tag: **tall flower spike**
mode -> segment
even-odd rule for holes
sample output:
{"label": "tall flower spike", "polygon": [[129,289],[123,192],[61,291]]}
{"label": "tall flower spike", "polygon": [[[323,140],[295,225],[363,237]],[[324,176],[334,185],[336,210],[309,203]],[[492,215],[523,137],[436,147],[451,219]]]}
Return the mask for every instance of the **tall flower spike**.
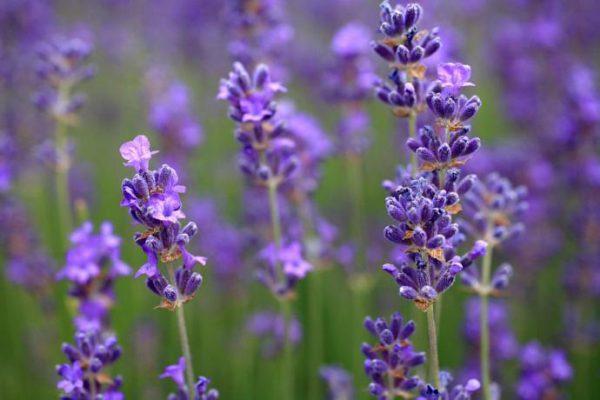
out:
{"label": "tall flower spike", "polygon": [[568,362],[564,353],[558,350],[546,350],[538,342],[530,342],[521,351],[520,362],[521,360],[521,374],[520,379],[516,388],[517,394],[521,400],[542,400],[551,396],[555,396],[559,386],[571,380],[573,376],[573,371],[571,366]]}
{"label": "tall flower spike", "polygon": [[63,344],[62,350],[70,362],[56,366],[56,370],[61,379],[56,386],[62,392],[61,399],[72,400],[92,399],[92,393],[105,399],[123,400],[125,396],[119,391],[122,381],[121,377],[111,378],[105,370],[118,360],[121,354],[121,349],[115,337],[96,331],[79,331],[75,336],[75,345]]}
{"label": "tall flower spike", "polygon": [[[190,254],[186,247],[192,237],[196,234],[198,229],[195,223],[189,222],[182,227],[179,221],[186,217],[181,209],[182,205],[180,195],[186,188],[179,184],[177,172],[165,163],[157,170],[149,170],[149,162],[154,152],[150,150],[150,143],[146,136],[140,135],[133,140],[123,144],[120,149],[121,154],[126,161],[125,165],[133,167],[138,172],[130,179],[125,179],[122,184],[122,206],[129,208],[130,214],[135,222],[145,227],[145,231],[136,233],[135,240],[147,256],[147,262],[137,271],[136,276],[146,275],[148,288],[163,299],[160,307],[172,310],[191,300],[202,282],[202,276],[194,270],[195,264],[205,265],[207,259]],[[172,276],[166,279],[159,267],[159,262],[167,264],[178,261],[180,265]]]}
{"label": "tall flower spike", "polygon": [[99,330],[106,327],[107,314],[114,301],[114,282],[117,277],[131,274],[130,268],[120,259],[120,249],[121,239],[113,234],[113,225],[106,221],[101,225],[99,233],[94,234],[92,222],[87,221],[71,234],[71,246],[66,256],[66,266],[56,274],[57,279],[67,280],[71,282],[70,295],[79,300],[78,314],[75,320],[75,324],[79,330]]}
{"label": "tall flower spike", "polygon": [[354,399],[354,389],[352,377],[347,371],[340,367],[334,366],[324,366],[319,369],[319,376],[326,382],[328,389],[328,393],[327,400],[350,400]]}
{"label": "tall flower spike", "polygon": [[421,381],[417,376],[411,375],[411,369],[425,363],[425,353],[415,351],[409,339],[414,332],[416,326],[412,320],[404,325],[402,317],[398,312],[391,316],[389,323],[380,317],[373,321],[369,316],[365,320],[364,325],[368,332],[376,338],[377,342],[373,347],[365,342],[362,346],[362,351],[366,358],[364,365],[366,374],[371,381],[369,388],[370,394],[380,400],[398,397],[403,398],[412,398],[411,391],[420,385]]}
{"label": "tall flower spike", "polygon": [[42,44],[38,50],[38,75],[44,83],[44,87],[36,94],[34,101],[37,107],[59,121],[71,123],[75,121],[75,113],[83,106],[85,99],[81,94],[72,95],[72,89],[81,82],[90,78],[94,75],[94,68],[85,64],[92,51],[92,45],[83,39],[75,37],[71,38],[58,37],[53,40]]}

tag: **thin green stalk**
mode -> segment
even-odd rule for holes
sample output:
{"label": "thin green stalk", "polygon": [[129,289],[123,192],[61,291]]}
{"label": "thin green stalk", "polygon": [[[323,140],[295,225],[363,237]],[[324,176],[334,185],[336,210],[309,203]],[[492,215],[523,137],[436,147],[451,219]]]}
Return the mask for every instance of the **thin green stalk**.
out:
{"label": "thin green stalk", "polygon": [[[186,364],[186,379],[189,393],[193,393],[194,389],[194,376],[192,359],[184,312],[183,304],[176,308],[177,322],[181,345]],[[167,267],[171,281],[171,282],[175,283],[175,276],[173,266],[168,262]],[[178,292],[178,297],[181,295]]]}
{"label": "thin green stalk", "polygon": [[429,343],[429,366],[430,370],[429,375],[429,380],[433,379],[435,386],[438,390],[441,389],[440,381],[439,376],[439,360],[438,355],[437,334],[435,316],[434,307],[430,306],[427,310],[428,333]]}
{"label": "thin green stalk", "polygon": [[283,362],[282,375],[283,373],[282,381],[283,385],[282,386],[283,391],[281,399],[286,399],[293,400],[295,392],[294,391],[293,352],[291,340],[289,340],[291,323],[292,322],[291,303],[291,299],[283,299],[280,301],[281,311],[284,317],[284,339],[285,337],[284,345]]}
{"label": "thin green stalk", "polygon": [[365,220],[363,210],[364,203],[363,182],[363,159],[358,155],[346,154],[347,179],[351,194],[352,206],[351,231],[352,237],[357,247],[357,259],[359,266],[359,271],[363,271],[366,266],[364,265],[365,255],[364,238]]}
{"label": "thin green stalk", "polygon": [[484,257],[482,264],[482,282],[483,290],[480,291],[480,333],[481,337],[480,352],[481,373],[483,389],[483,398],[486,400],[492,400],[491,391],[490,360],[489,322],[488,321],[489,316],[488,305],[489,297],[488,292],[490,281],[493,246],[489,245]]}
{"label": "thin green stalk", "polygon": [[[417,128],[416,125],[417,121],[416,114],[412,112],[411,112],[408,118],[409,137],[411,138],[415,138],[416,136],[416,132]],[[418,167],[418,164],[416,156],[414,152],[410,152],[410,162],[414,170],[416,171]]]}
{"label": "thin green stalk", "polygon": [[[323,329],[322,306],[322,271],[313,271],[308,278],[309,290],[309,294],[308,298],[309,304],[309,336],[308,340],[309,352],[309,364],[312,371],[316,371],[321,363],[321,357],[323,353]],[[308,398],[320,398],[319,391],[319,383],[317,379],[311,375],[309,381],[309,388]]]}
{"label": "thin green stalk", "polygon": [[55,132],[55,144],[57,155],[57,162],[55,170],[55,190],[59,221],[59,233],[62,253],[66,250],[67,243],[67,239],[72,229],[73,223],[69,197],[69,187],[68,176],[70,167],[70,163],[67,145],[68,145],[67,128],[63,122],[57,120]]}
{"label": "thin green stalk", "polygon": [[[293,382],[292,344],[289,337],[289,328],[291,324],[291,300],[287,299],[280,300],[281,311],[284,317],[284,347],[282,376],[282,398],[293,400],[294,395]],[[277,195],[277,182],[272,179],[268,181],[269,206],[274,243],[277,249],[281,249],[282,238],[279,205]]]}

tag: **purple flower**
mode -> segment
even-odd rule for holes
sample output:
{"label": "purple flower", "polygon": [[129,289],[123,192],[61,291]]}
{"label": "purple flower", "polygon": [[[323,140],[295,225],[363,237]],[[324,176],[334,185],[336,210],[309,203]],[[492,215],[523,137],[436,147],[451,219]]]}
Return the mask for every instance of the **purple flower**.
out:
{"label": "purple flower", "polygon": [[286,339],[286,334],[288,340],[294,345],[298,345],[302,337],[302,328],[299,322],[295,317],[288,321],[286,327],[286,320],[283,315],[268,311],[254,313],[248,320],[246,324],[246,329],[253,335],[261,339],[262,341],[261,349],[264,356],[269,357],[273,357],[282,350]]}
{"label": "purple flower", "polygon": [[324,366],[319,369],[319,376],[326,382],[328,389],[328,400],[351,400],[355,398],[352,376],[347,371],[340,367],[334,366]]}
{"label": "purple flower", "polygon": [[459,95],[462,88],[464,87],[475,86],[475,84],[469,81],[471,74],[471,66],[459,63],[446,63],[438,66],[437,71],[439,81],[440,80],[442,87],[450,93],[455,96]]}
{"label": "purple flower", "polygon": [[69,280],[72,285],[69,291],[70,295],[79,300],[78,313],[75,323],[79,330],[98,330],[106,324],[107,314],[114,301],[114,282],[116,278],[131,274],[130,268],[120,259],[120,249],[121,239],[113,234],[113,227],[108,221],[101,224],[100,233],[94,234],[92,223],[88,221],[83,224],[71,234],[71,246],[66,255],[66,265],[55,275],[58,280]]}
{"label": "purple flower", "polygon": [[369,316],[364,320],[364,325],[368,332],[377,339],[377,343],[373,346],[363,342],[361,349],[366,358],[364,364],[365,372],[370,381],[369,390],[370,394],[378,399],[384,399],[395,396],[396,393],[407,393],[421,385],[421,379],[415,375],[411,375],[411,370],[416,367],[425,363],[425,353],[415,351],[409,339],[416,329],[413,320],[404,324],[402,316],[398,313],[393,313],[388,324],[382,317],[372,320]]}
{"label": "purple flower", "polygon": [[120,154],[126,161],[125,166],[130,166],[139,171],[144,171],[148,169],[150,158],[151,160],[152,155],[158,153],[158,151],[150,151],[150,143],[148,139],[145,135],[138,135],[131,141],[126,142],[121,145],[119,149]]}
{"label": "purple flower", "polygon": [[[196,264],[204,265],[207,259],[191,254],[186,247],[190,240],[198,231],[196,224],[189,221],[183,228],[178,220],[184,218],[179,194],[185,192],[185,187],[179,184],[179,179],[176,170],[165,164],[158,170],[149,170],[149,161],[152,155],[148,139],[144,136],[139,136],[121,146],[121,153],[126,160],[139,171],[133,178],[124,180],[121,187],[123,196],[121,206],[129,208],[130,214],[135,222],[145,227],[145,231],[136,233],[135,240],[147,256],[147,262],[137,271],[136,276],[147,275],[146,285],[151,291],[163,299],[162,308],[173,309],[191,300],[202,283],[202,276],[192,270]],[[159,262],[170,263],[181,259],[180,266],[175,272],[175,282],[169,282],[160,271]]]}
{"label": "purple flower", "polygon": [[298,282],[306,277],[306,276],[313,268],[312,264],[305,260],[302,253],[302,246],[297,242],[293,242],[283,245],[280,250],[272,243],[262,250],[259,257],[265,264],[265,268],[258,272],[258,279],[275,294],[279,296],[289,296],[293,291]]}
{"label": "purple flower", "polygon": [[449,387],[453,379],[452,375],[447,372],[443,371],[440,374],[441,388],[436,388],[429,384],[422,383],[420,387],[420,396],[416,397],[416,400],[470,400],[475,393],[478,392],[481,387],[480,382],[476,379],[468,379],[464,385],[460,384],[456,385],[452,388]]}
{"label": "purple flower", "polygon": [[565,356],[564,352],[557,350],[546,350],[538,342],[529,342],[521,351],[521,374],[519,382],[516,389],[519,399],[524,400],[541,400],[549,396],[555,395],[561,385],[571,380],[573,376],[573,371]]}
{"label": "purple flower", "polygon": [[185,389],[185,378],[184,374],[186,366],[186,362],[184,357],[180,357],[177,364],[167,366],[164,371],[159,377],[162,379],[168,378],[173,380],[175,382],[179,389]]}
{"label": "purple flower", "polygon": [[61,378],[57,385],[62,395],[61,399],[70,400],[92,399],[91,394],[94,393],[107,399],[120,400],[123,396],[119,389],[123,381],[119,376],[112,378],[108,375],[106,369],[116,362],[121,354],[121,349],[114,336],[107,335],[98,331],[88,332],[78,331],[75,336],[75,345],[64,343],[61,349],[68,359],[68,363],[58,365],[56,371]]}
{"label": "purple flower", "polygon": [[168,399],[185,400],[217,400],[219,396],[218,390],[213,389],[208,390],[208,385],[210,384],[210,380],[206,377],[200,376],[194,386],[195,394],[193,397],[188,394],[188,389],[185,383],[185,374],[186,364],[184,356],[180,358],[177,364],[167,366],[164,371],[159,377],[162,379],[168,378],[173,380],[178,388],[177,394],[173,394],[169,395]]}
{"label": "purple flower", "polygon": [[64,122],[72,123],[75,117],[75,113],[83,106],[85,99],[83,95],[70,93],[73,87],[79,83],[91,78],[94,74],[94,68],[85,64],[91,54],[93,47],[88,41],[80,37],[67,38],[63,37],[55,37],[53,40],[40,44],[37,51],[38,59],[37,73],[43,83],[42,88],[35,94],[34,103],[39,109]]}
{"label": "purple flower", "polygon": [[370,49],[371,33],[367,27],[357,22],[350,22],[338,30],[333,37],[331,44],[331,49],[335,55],[339,57],[350,58],[365,55]]}

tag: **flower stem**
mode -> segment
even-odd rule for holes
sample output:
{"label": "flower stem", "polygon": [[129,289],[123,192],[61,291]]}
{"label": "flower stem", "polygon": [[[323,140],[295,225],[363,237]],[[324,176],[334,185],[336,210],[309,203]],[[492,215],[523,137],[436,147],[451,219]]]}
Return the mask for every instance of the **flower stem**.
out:
{"label": "flower stem", "polygon": [[[289,328],[291,324],[291,300],[287,299],[280,299],[281,311],[284,317],[284,347],[282,377],[282,398],[293,400],[293,380],[292,345],[289,335]],[[273,240],[278,251],[282,244],[282,238],[280,216],[279,206],[277,194],[277,182],[272,179],[268,181],[269,206],[273,235]]]}
{"label": "flower stem", "polygon": [[427,310],[428,333],[429,343],[429,366],[430,370],[429,375],[429,380],[433,379],[436,388],[441,391],[439,375],[439,361],[438,354],[437,335],[435,315],[434,308],[432,304]]}
{"label": "flower stem", "polygon": [[68,176],[70,167],[70,163],[68,151],[67,126],[59,120],[56,122],[55,137],[55,146],[57,159],[55,169],[55,189],[59,220],[59,234],[61,246],[61,250],[65,252],[67,245],[67,238],[71,232],[73,223],[72,218],[69,196],[69,187]]}
{"label": "flower stem", "polygon": [[283,373],[282,386],[282,399],[294,400],[294,395],[293,359],[292,344],[290,338],[290,330],[292,322],[291,303],[291,299],[282,299],[280,302],[282,313],[284,317],[284,337],[283,362],[282,375]]}
{"label": "flower stem", "polygon": [[352,238],[357,247],[357,263],[360,271],[365,269],[365,246],[363,233],[365,228],[365,222],[363,210],[364,203],[363,192],[363,161],[360,155],[351,154],[347,154],[345,159],[347,170],[347,182],[350,188],[350,192],[352,202],[351,219],[351,230]]}
{"label": "flower stem", "polygon": [[[416,126],[417,120],[415,112],[411,112],[408,118],[408,122],[409,136],[411,138],[415,138],[416,136],[416,132],[417,128]],[[415,153],[411,151],[410,154],[410,162],[412,166],[414,171],[417,171],[418,168],[418,164],[417,159]]]}
{"label": "flower stem", "polygon": [[[176,308],[177,322],[181,345],[186,364],[186,378],[189,394],[193,393],[194,389],[194,376],[192,359],[184,312],[183,305],[180,305]],[[175,278],[173,266],[168,262],[167,267],[172,284],[175,284]],[[180,295],[178,292],[178,298]]]}
{"label": "flower stem", "polygon": [[483,389],[483,398],[486,400],[491,400],[490,356],[489,321],[488,303],[489,299],[487,289],[490,283],[491,267],[493,247],[490,245],[485,253],[482,264],[482,285],[485,289],[480,292],[480,334],[481,338],[480,351],[480,357],[481,373]]}

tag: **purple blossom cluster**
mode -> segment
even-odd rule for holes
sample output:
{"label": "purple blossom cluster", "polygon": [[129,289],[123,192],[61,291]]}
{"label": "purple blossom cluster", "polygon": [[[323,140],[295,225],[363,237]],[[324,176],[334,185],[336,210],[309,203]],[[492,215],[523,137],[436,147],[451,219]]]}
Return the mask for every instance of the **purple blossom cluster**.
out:
{"label": "purple blossom cluster", "polygon": [[247,320],[246,326],[246,330],[261,341],[261,351],[264,356],[268,357],[272,357],[281,352],[284,346],[286,339],[294,345],[296,345],[301,341],[303,334],[301,323],[296,319],[286,320],[284,316],[270,311],[262,311],[254,314]]}
{"label": "purple blossom cluster", "polygon": [[58,37],[51,41],[41,44],[38,50],[39,63],[38,68],[38,75],[44,84],[43,88],[35,95],[34,102],[38,108],[61,122],[74,122],[75,114],[84,104],[85,98],[82,94],[73,93],[74,88],[80,83],[91,78],[94,74],[94,68],[86,63],[92,52],[93,46],[86,40],[79,37]]}
{"label": "purple blossom cluster", "polygon": [[99,331],[107,326],[108,313],[115,299],[114,290],[114,283],[117,277],[130,275],[130,267],[120,259],[120,249],[121,239],[113,234],[113,227],[108,221],[101,224],[99,233],[94,234],[92,222],[87,221],[72,233],[70,238],[71,247],[67,253],[65,265],[55,276],[60,280],[68,280],[71,284],[69,294],[78,300],[78,314],[74,321],[76,328],[80,331]]}
{"label": "purple blossom cluster", "polygon": [[93,331],[78,331],[75,336],[75,345],[64,343],[62,349],[68,360],[68,363],[58,365],[56,369],[60,377],[57,387],[61,392],[61,399],[68,400],[90,400],[100,398],[108,400],[124,400],[124,395],[120,390],[122,379],[119,375],[113,378],[106,371],[120,358],[121,349],[114,336],[91,330]]}
{"label": "purple blossom cluster", "polygon": [[559,386],[571,380],[573,376],[573,371],[571,365],[569,364],[563,351],[557,350],[549,350],[545,349],[537,342],[530,342],[520,352],[520,360],[521,370],[519,383],[517,384],[516,391],[519,399],[524,400],[538,400],[555,397],[559,395]]}
{"label": "purple blossom cluster", "polygon": [[148,121],[151,129],[159,134],[163,151],[163,156],[167,158],[169,163],[177,165],[191,152],[204,142],[203,132],[202,128],[192,112],[190,95],[188,87],[180,81],[165,82],[158,71],[151,71],[148,76],[150,91],[150,101],[148,115]]}
{"label": "purple blossom cluster", "polygon": [[319,369],[319,374],[328,387],[328,400],[351,400],[355,398],[352,376],[347,371],[340,367],[328,365],[329,366],[324,366]]}
{"label": "purple blossom cluster", "polygon": [[[172,310],[191,300],[195,295],[202,282],[202,276],[193,270],[196,264],[204,265],[207,260],[203,257],[195,256],[187,251],[186,246],[198,230],[195,223],[189,221],[183,228],[180,222],[185,216],[182,210],[181,193],[185,192],[185,187],[178,184],[178,176],[175,170],[165,163],[157,170],[149,170],[149,162],[155,151],[151,151],[147,136],[139,135],[131,141],[124,143],[120,148],[121,155],[126,161],[125,165],[133,168],[137,173],[130,179],[125,179],[122,184],[122,206],[127,207],[134,222],[145,227],[145,231],[136,233],[135,240],[147,256],[147,261],[136,273],[136,277],[147,275],[146,284],[151,291],[163,299],[160,307]],[[159,262],[167,264],[169,271],[173,268],[169,265],[178,261],[182,264],[166,278],[159,268]]]}
{"label": "purple blossom cluster", "polygon": [[164,371],[160,376],[160,378],[170,378],[177,386],[177,392],[169,394],[167,398],[169,400],[217,400],[219,397],[219,392],[215,389],[209,389],[210,381],[209,379],[203,376],[199,377],[194,386],[194,393],[190,395],[185,383],[185,373],[186,365],[185,358],[181,357],[177,364],[167,366]]}
{"label": "purple blossom cluster", "polygon": [[380,400],[397,397],[408,398],[412,390],[418,387],[421,382],[420,378],[415,375],[411,375],[411,370],[425,362],[425,353],[415,351],[409,339],[416,329],[413,320],[403,324],[403,318],[398,312],[391,316],[389,323],[382,318],[372,320],[369,316],[365,320],[364,325],[368,332],[376,338],[377,342],[374,346],[364,343],[361,349],[366,358],[364,365],[366,373],[371,382],[369,386],[369,393]]}

